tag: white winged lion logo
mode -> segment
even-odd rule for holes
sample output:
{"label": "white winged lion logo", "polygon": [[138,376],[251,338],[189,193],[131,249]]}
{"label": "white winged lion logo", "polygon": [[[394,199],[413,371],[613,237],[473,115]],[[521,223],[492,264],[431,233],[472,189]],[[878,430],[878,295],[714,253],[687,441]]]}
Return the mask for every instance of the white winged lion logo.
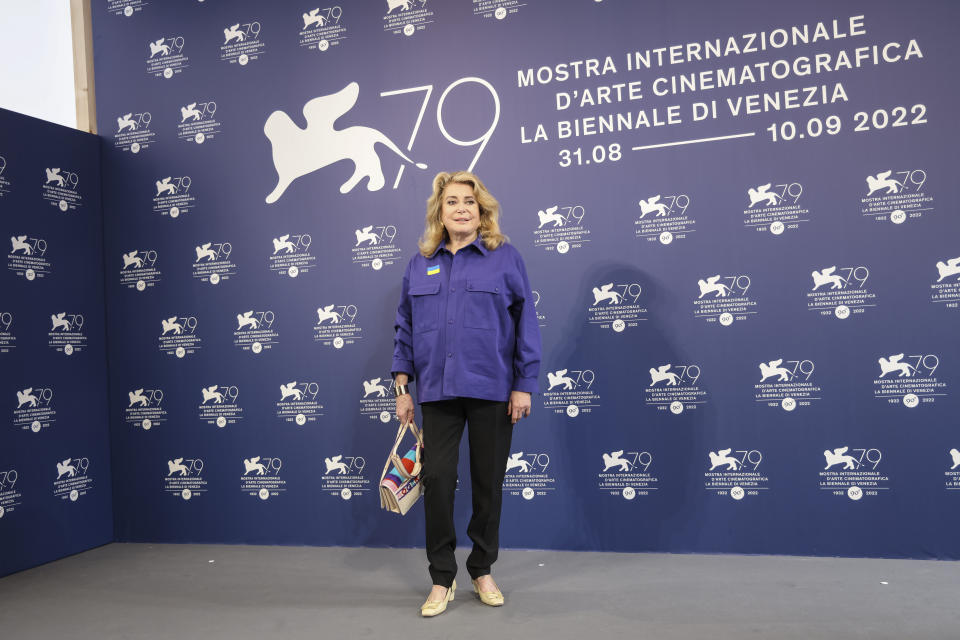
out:
{"label": "white winged lion logo", "polygon": [[307,128],[301,128],[283,111],[277,110],[270,114],[264,125],[264,133],[271,143],[273,162],[278,175],[277,185],[266,198],[267,203],[275,203],[294,180],[339,161],[349,159],[355,164],[354,174],[339,188],[342,194],[348,193],[366,177],[368,191],[378,191],[385,183],[380,161],[375,149],[377,143],[384,145],[404,160],[421,169],[427,169],[427,164],[416,163],[405,155],[386,135],[376,129],[363,126],[353,126],[342,129],[334,128],[335,122],[355,106],[359,93],[359,84],[352,82],[336,93],[311,99],[302,107]]}

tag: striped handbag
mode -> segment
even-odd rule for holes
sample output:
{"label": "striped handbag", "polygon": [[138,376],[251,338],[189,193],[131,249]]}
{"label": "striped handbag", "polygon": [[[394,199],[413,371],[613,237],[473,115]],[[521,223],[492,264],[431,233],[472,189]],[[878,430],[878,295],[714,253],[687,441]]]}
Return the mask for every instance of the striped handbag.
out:
{"label": "striped handbag", "polygon": [[[421,472],[421,455],[423,444],[421,432],[412,421],[407,424],[400,424],[395,441],[384,467],[379,484],[381,508],[404,516],[420,497],[422,493]],[[399,457],[398,451],[407,429],[412,433],[416,441],[403,457]]]}

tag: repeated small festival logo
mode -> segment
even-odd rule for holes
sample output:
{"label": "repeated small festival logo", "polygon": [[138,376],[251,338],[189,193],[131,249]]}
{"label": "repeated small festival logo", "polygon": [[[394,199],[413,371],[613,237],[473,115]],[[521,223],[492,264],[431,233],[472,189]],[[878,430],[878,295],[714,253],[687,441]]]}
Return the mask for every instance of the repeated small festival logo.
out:
{"label": "repeated small festival logo", "polygon": [[403,249],[396,244],[397,228],[393,225],[368,225],[355,230],[355,243],[351,250],[353,264],[378,271],[387,266],[391,266],[398,263],[402,257]]}
{"label": "repeated small festival logo", "polygon": [[15,511],[22,503],[22,494],[17,490],[16,486],[19,479],[19,472],[14,468],[5,468],[0,468],[0,518],[7,516]]}
{"label": "repeated small festival logo", "polygon": [[161,273],[157,265],[158,256],[157,251],[150,249],[133,249],[122,254],[122,266],[119,273],[121,286],[128,289],[133,289],[137,291],[144,291],[149,288],[153,288],[162,281]]}
{"label": "repeated small festival logo", "polygon": [[363,380],[362,384],[363,392],[360,401],[360,412],[362,416],[386,424],[392,420],[395,409],[395,400],[389,389],[392,383],[391,375],[386,375]]}
{"label": "repeated small festival logo", "polygon": [[201,144],[216,137],[222,131],[222,125],[217,115],[217,104],[214,100],[198,101],[181,106],[179,112],[180,118],[177,128],[177,138],[183,141]]}
{"label": "repeated small festival logo", "polygon": [[146,70],[148,75],[152,77],[169,79],[176,75],[181,74],[189,65],[189,57],[184,53],[185,45],[185,39],[181,36],[166,36],[149,41],[147,47]]}
{"label": "repeated small festival logo", "polygon": [[487,20],[504,20],[508,17],[520,12],[521,8],[527,6],[527,3],[516,0],[473,0],[473,16]]}
{"label": "repeated small festival logo", "polygon": [[155,188],[156,192],[153,198],[153,209],[155,213],[175,219],[193,210],[196,206],[196,195],[190,191],[193,179],[189,176],[167,176],[155,181]]}
{"label": "repeated small festival logo", "polygon": [[192,264],[192,275],[194,279],[217,286],[221,281],[231,280],[237,273],[237,265],[231,260],[232,248],[232,243],[224,241],[220,242],[209,241],[195,246],[195,258]]}
{"label": "repeated small festival logo", "polygon": [[10,236],[11,249],[7,256],[8,269],[18,276],[30,281],[49,276],[52,270],[52,266],[48,255],[47,257],[48,244],[45,239],[24,234]]}
{"label": "repeated small festival logo", "polygon": [[324,7],[315,7],[301,13],[302,26],[299,32],[299,47],[320,52],[328,51],[331,47],[340,45],[347,37],[347,31],[344,20],[344,12],[342,7],[338,5]]}
{"label": "repeated small festival logo", "polygon": [[531,452],[517,451],[511,453],[507,461],[503,485],[503,490],[506,495],[520,497],[528,501],[538,497],[546,496],[556,490],[556,477],[550,469],[550,455],[545,452]]}
{"label": "repeated small festival logo", "polygon": [[42,199],[63,212],[75,210],[82,205],[82,197],[79,191],[80,176],[75,172],[59,167],[45,168],[45,179],[42,184]]}
{"label": "repeated small festival logo", "polygon": [[640,300],[643,290],[641,284],[636,282],[630,283],[608,282],[598,284],[592,288],[588,297],[587,320],[588,324],[617,333],[623,333],[626,329],[638,327],[640,322],[647,320],[647,309]]}
{"label": "repeated small festival logo", "polygon": [[596,372],[591,369],[581,369],[566,368],[553,371],[547,371],[548,386],[542,395],[545,410],[558,414],[564,414],[571,418],[575,418],[582,414],[589,414],[596,408],[600,406],[600,396],[593,387],[596,380]]}
{"label": "repeated small festival logo", "polygon": [[237,326],[234,331],[234,345],[245,351],[255,354],[259,354],[266,350],[270,350],[279,343],[279,335],[277,331],[277,320],[275,311],[269,310],[249,310],[236,314]]}
{"label": "repeated small festival logo", "polygon": [[167,472],[163,480],[163,492],[179,497],[185,501],[202,495],[207,492],[207,482],[202,476],[205,462],[199,458],[188,458],[184,456],[167,460]]}
{"label": "repeated small festival logo", "polygon": [[908,408],[915,408],[921,405],[930,405],[947,396],[947,383],[936,375],[941,363],[938,355],[930,353],[909,354],[902,352],[878,358],[879,372],[873,382],[875,398],[885,400],[888,404],[897,405],[901,404]]}
{"label": "repeated small festival logo", "polygon": [[935,265],[937,278],[930,286],[931,290],[931,302],[936,303],[942,303],[945,308],[955,309],[960,308],[960,256],[937,261]]}
{"label": "repeated small festival logo", "polygon": [[58,352],[68,356],[85,350],[87,345],[87,337],[84,331],[84,317],[81,313],[59,312],[50,315],[51,325],[47,335],[48,339],[48,347]]}
{"label": "repeated small festival logo", "polygon": [[933,196],[927,192],[927,172],[922,169],[910,169],[900,170],[888,169],[866,177],[865,194],[860,199],[861,216],[872,218],[880,223],[888,221],[896,225],[900,225],[909,220],[919,219],[933,213]]}
{"label": "repeated small festival logo", "polygon": [[875,497],[890,489],[890,478],[879,469],[883,456],[881,451],[875,448],[843,446],[823,451],[824,467],[819,473],[819,489],[835,496],[846,497],[853,501],[859,501],[865,497]]}
{"label": "repeated small festival logo", "polygon": [[11,184],[9,180],[4,174],[7,167],[7,162],[4,156],[0,156],[0,197],[4,196],[10,192]]}
{"label": "repeated small festival logo", "polygon": [[526,3],[516,0],[472,0],[473,4],[473,12],[474,16],[485,19],[492,19],[500,21],[519,12],[522,7],[526,6]]}
{"label": "repeated small festival logo", "polygon": [[[945,473],[945,488],[949,491],[956,491],[960,490],[960,451],[956,448],[951,448],[949,452],[949,458],[948,467]],[[0,504],[2,504],[2,494],[0,494]],[[2,490],[2,483],[0,483],[0,490]],[[3,474],[0,474],[1,479]]]}
{"label": "repeated small festival logo", "polygon": [[604,493],[613,496],[620,497],[628,501],[647,496],[660,489],[659,479],[652,470],[653,456],[650,451],[620,449],[615,451],[601,453],[602,469],[598,473],[598,489]]}
{"label": "repeated small festival logo", "polygon": [[146,0],[107,0],[107,12],[113,15],[118,16],[131,17],[140,12],[150,3]]}
{"label": "repeated small festival logo", "polygon": [[275,273],[296,279],[301,273],[307,273],[316,265],[316,258],[311,252],[312,238],[311,234],[288,234],[272,238],[273,250],[269,257],[269,269]]}
{"label": "repeated small festival logo", "polygon": [[264,501],[277,496],[286,491],[286,481],[280,476],[283,465],[282,459],[278,457],[257,456],[243,459],[243,467],[244,471],[240,478],[240,489],[245,494],[256,497]]}
{"label": "repeated small festival logo", "polygon": [[156,135],[151,129],[152,115],[148,110],[141,112],[130,112],[116,117],[117,129],[114,135],[114,148],[136,154],[149,148],[154,142]]}
{"label": "repeated small festival logo", "polygon": [[14,320],[14,314],[9,311],[4,311],[0,310],[0,354],[9,353],[16,348],[16,337],[13,332]]}
{"label": "repeated small festival logo", "polygon": [[416,33],[424,31],[428,25],[434,23],[434,12],[426,7],[429,0],[386,0],[386,12],[383,18],[383,28],[386,33],[397,35],[412,36]]}
{"label": "repeated small festival logo", "polygon": [[814,402],[821,400],[821,389],[813,378],[815,367],[814,361],[807,359],[788,360],[781,358],[759,363],[759,381],[754,386],[754,398],[757,403],[761,403],[769,407],[776,407],[788,412],[793,411],[799,407],[809,407]]}
{"label": "repeated small festival logo", "polygon": [[90,462],[88,457],[81,456],[77,457],[69,457],[56,463],[56,478],[53,483],[53,497],[74,502],[86,495],[93,489],[93,479],[89,476]]}
{"label": "repeated small festival logo", "polygon": [[364,473],[366,462],[363,456],[350,456],[343,453],[329,457],[324,457],[324,464],[325,470],[320,482],[320,489],[323,493],[341,498],[343,500],[349,500],[354,497],[359,497],[371,490],[371,479],[368,474]]}
{"label": "repeated small festival logo", "polygon": [[660,411],[668,411],[674,415],[678,415],[687,410],[695,410],[702,407],[708,400],[708,392],[698,383],[701,376],[701,367],[696,364],[680,364],[666,363],[649,369],[650,382],[645,391],[645,404]]}
{"label": "repeated small festival logo", "polygon": [[746,274],[723,275],[715,274],[698,279],[697,285],[699,294],[693,302],[695,319],[703,319],[707,323],[717,323],[723,326],[729,326],[735,322],[745,320],[758,313],[756,301],[748,293],[752,284],[752,278]]}
{"label": "repeated small festival logo", "polygon": [[675,194],[663,194],[659,193],[638,201],[640,215],[634,221],[636,237],[649,242],[658,242],[666,246],[677,240],[682,240],[687,238],[689,234],[695,232],[696,220],[687,213],[691,203],[689,195],[683,193]]}
{"label": "repeated small festival logo", "polygon": [[801,203],[803,185],[797,182],[787,182],[775,184],[771,182],[747,188],[747,207],[743,211],[745,227],[779,236],[788,230],[797,230],[801,224],[810,222],[810,212]]}
{"label": "repeated small festival logo", "polygon": [[566,254],[571,250],[582,248],[590,239],[591,232],[585,221],[587,217],[585,207],[581,205],[553,205],[537,211],[538,225],[534,232],[534,246],[549,252],[554,252],[558,254]]}
{"label": "repeated small festival logo", "polygon": [[840,267],[832,265],[828,267],[822,267],[811,272],[812,286],[806,294],[808,310],[823,316],[833,316],[842,320],[865,313],[869,309],[877,306],[877,297],[867,285],[870,277],[870,269],[862,265]]}
{"label": "repeated small festival logo", "polygon": [[131,426],[147,431],[167,421],[167,412],[163,405],[164,393],[162,389],[141,387],[128,392],[128,402],[124,411],[124,421]]}
{"label": "repeated small festival logo", "polygon": [[198,407],[198,418],[201,422],[221,428],[237,423],[243,419],[243,409],[238,405],[239,389],[236,385],[226,384],[213,384],[201,388],[201,394],[202,400]]}
{"label": "repeated small festival logo", "polygon": [[347,345],[351,345],[362,339],[362,327],[357,323],[358,309],[355,304],[326,304],[316,308],[317,320],[314,326],[314,341],[324,346],[331,346],[336,349],[340,349]]}
{"label": "repeated small festival logo", "polygon": [[220,60],[243,67],[254,61],[259,60],[265,50],[265,43],[261,38],[262,25],[259,21],[254,20],[247,22],[238,22],[223,28],[223,41],[220,47]]}
{"label": "repeated small festival logo", "polygon": [[542,304],[542,295],[540,291],[535,289],[531,291],[533,298],[538,324],[542,328],[547,326],[547,317]]}
{"label": "repeated small festival logo", "polygon": [[731,447],[708,452],[709,468],[704,472],[705,488],[711,494],[728,497],[738,501],[748,497],[759,496],[761,491],[769,490],[769,478],[759,469],[764,457],[759,450],[751,449],[736,450]]}
{"label": "repeated small festival logo", "polygon": [[275,404],[277,418],[285,422],[303,426],[307,424],[316,422],[323,414],[324,406],[319,400],[320,383],[313,381],[292,380],[280,385],[280,399]]}
{"label": "repeated small festival logo", "polygon": [[194,354],[202,347],[202,341],[197,333],[198,321],[197,316],[187,315],[175,315],[161,320],[161,332],[158,338],[158,348],[162,353],[180,358]]}
{"label": "repeated small festival logo", "polygon": [[27,430],[38,433],[43,429],[51,427],[56,421],[56,412],[52,404],[53,396],[53,389],[49,387],[33,386],[16,391],[17,405],[13,413],[13,426],[18,429]]}

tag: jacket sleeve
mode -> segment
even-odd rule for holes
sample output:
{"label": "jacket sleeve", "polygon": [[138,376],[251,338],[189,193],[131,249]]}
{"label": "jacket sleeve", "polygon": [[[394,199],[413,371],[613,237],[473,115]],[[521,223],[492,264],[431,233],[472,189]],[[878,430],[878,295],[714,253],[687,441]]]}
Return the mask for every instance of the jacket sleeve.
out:
{"label": "jacket sleeve", "polygon": [[535,393],[539,390],[538,380],[541,358],[541,339],[532,290],[522,258],[517,251],[516,256],[516,267],[522,288],[522,299],[518,301],[519,309],[519,314],[516,318],[516,343],[513,361],[514,379],[512,390]]}
{"label": "jacket sleeve", "polygon": [[394,351],[391,372],[394,376],[398,373],[406,373],[411,381],[415,380],[412,334],[412,311],[409,293],[409,274],[411,261],[408,265],[402,280],[401,295],[395,319]]}

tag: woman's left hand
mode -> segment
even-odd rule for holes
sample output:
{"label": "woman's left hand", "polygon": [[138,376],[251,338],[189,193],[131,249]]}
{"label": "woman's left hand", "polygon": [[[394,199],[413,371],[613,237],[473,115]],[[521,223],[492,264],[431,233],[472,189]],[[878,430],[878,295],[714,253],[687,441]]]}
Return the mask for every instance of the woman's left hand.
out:
{"label": "woman's left hand", "polygon": [[507,412],[511,417],[512,423],[515,424],[522,418],[530,415],[531,409],[531,394],[526,392],[518,391],[512,391],[508,403]]}

